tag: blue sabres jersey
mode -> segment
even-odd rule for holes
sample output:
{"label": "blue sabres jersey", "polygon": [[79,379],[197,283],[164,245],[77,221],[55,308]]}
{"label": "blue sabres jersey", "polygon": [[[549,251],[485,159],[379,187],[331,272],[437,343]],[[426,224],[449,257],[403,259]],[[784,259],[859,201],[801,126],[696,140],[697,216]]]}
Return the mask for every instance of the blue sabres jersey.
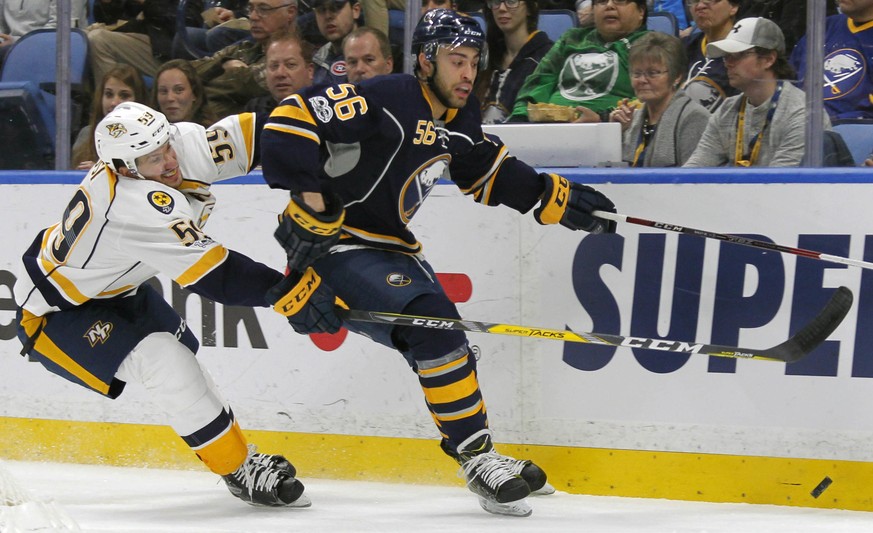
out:
{"label": "blue sabres jersey", "polygon": [[478,101],[471,97],[464,108],[449,110],[441,120],[434,120],[432,107],[422,82],[409,75],[397,74],[377,77],[356,85],[344,84],[322,87],[310,87],[285,99],[272,113],[261,136],[263,173],[269,186],[299,192],[332,192],[341,198],[347,210],[341,244],[360,244],[409,253],[419,253],[421,246],[407,226],[440,178],[449,179],[477,202],[493,206],[503,204],[524,213],[536,204],[544,189],[543,180],[534,169],[510,156],[500,140],[483,134]]}
{"label": "blue sabres jersey", "polygon": [[684,42],[688,55],[689,69],[683,87],[686,94],[711,112],[715,111],[727,97],[736,95],[740,92],[729,84],[726,69],[721,58],[707,58],[705,52],[707,41],[706,36],[702,33],[687,37]]}
{"label": "blue sabres jersey", "polygon": [[[846,15],[840,14],[828,17],[825,30],[823,96],[825,108],[832,119],[849,118],[873,118],[873,79],[871,71],[871,61],[873,61],[873,21],[857,26]],[[806,45],[806,36],[800,40],[792,53],[791,62],[798,74],[798,79],[802,81],[805,77]]]}

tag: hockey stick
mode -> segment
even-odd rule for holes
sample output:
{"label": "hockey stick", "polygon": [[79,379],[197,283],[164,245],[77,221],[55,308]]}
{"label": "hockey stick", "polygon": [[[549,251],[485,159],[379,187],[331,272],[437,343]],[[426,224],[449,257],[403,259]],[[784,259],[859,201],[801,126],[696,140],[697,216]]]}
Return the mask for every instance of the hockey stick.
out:
{"label": "hockey stick", "polygon": [[591,213],[596,217],[619,222],[624,222],[707,238],[773,251],[857,267],[869,269],[873,269],[873,263],[800,248],[791,247],[729,234],[724,234],[661,222],[648,220],[627,215],[596,210]]}
{"label": "hockey stick", "polygon": [[598,333],[578,332],[496,323],[481,322],[461,319],[452,319],[370,311],[337,309],[337,314],[347,320],[437,329],[507,335],[603,345],[735,358],[788,362],[798,361],[820,345],[840,324],[848,312],[853,302],[853,294],[847,287],[839,287],[825,307],[799,331],[786,341],[774,347],[761,350],[738,347]]}

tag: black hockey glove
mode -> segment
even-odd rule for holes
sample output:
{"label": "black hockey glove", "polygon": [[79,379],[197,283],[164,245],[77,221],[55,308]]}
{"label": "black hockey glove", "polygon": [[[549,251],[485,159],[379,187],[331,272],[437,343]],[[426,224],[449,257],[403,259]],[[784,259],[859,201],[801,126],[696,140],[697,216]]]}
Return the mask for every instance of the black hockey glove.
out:
{"label": "black hockey glove", "polygon": [[320,333],[336,333],[342,326],[342,321],[335,313],[333,308],[337,305],[347,307],[340,299],[336,298],[332,290],[325,284],[311,266],[304,273],[292,272],[266,293],[266,301],[276,311],[286,317],[294,330],[299,334]]}
{"label": "black hockey glove", "polygon": [[613,233],[616,226],[615,222],[594,217],[591,213],[595,210],[615,212],[615,206],[605,195],[588,186],[570,181],[560,175],[541,173],[545,183],[545,189],[539,206],[533,213],[536,220],[541,224],[553,224],[558,223],[572,230],[582,230],[592,233]]}
{"label": "black hockey glove", "polygon": [[313,210],[298,195],[292,195],[287,207],[279,216],[279,225],[273,235],[286,251],[289,270],[303,272],[317,259],[326,253],[339,240],[344,217],[342,201],[336,196],[325,196],[326,208],[325,212],[318,213]]}

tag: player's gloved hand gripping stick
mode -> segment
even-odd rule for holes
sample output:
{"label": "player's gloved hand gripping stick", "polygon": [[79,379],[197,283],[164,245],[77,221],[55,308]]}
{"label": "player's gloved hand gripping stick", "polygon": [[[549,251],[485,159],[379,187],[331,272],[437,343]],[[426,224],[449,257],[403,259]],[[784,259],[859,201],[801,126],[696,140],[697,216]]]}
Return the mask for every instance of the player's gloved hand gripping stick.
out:
{"label": "player's gloved hand gripping stick", "polygon": [[319,333],[336,333],[342,326],[342,319],[335,313],[335,307],[348,308],[341,299],[337,298],[331,288],[322,282],[321,278],[312,267],[308,267],[302,274],[298,272],[292,272],[285,276],[281,282],[274,286],[267,292],[266,299],[275,311],[285,316],[295,331],[300,334]]}
{"label": "player's gloved hand gripping stick", "polygon": [[560,175],[543,173],[539,175],[544,179],[545,189],[539,207],[534,211],[533,215],[538,222],[545,225],[558,223],[572,230],[582,230],[592,233],[614,233],[616,225],[613,221],[604,217],[596,218],[595,211],[604,212],[615,212],[615,206],[605,195],[588,186],[570,181]]}

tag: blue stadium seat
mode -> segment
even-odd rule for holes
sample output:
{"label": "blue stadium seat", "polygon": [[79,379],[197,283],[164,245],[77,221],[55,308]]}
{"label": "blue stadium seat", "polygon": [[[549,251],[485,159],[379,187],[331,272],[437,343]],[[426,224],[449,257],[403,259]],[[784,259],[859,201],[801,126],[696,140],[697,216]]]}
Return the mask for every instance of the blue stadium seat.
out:
{"label": "blue stadium seat", "polygon": [[555,10],[544,10],[540,11],[538,19],[538,28],[546,33],[552,41],[556,42],[567,29],[573,28],[578,26],[578,19],[575,12],[568,10],[559,9]]}
{"label": "blue stadium seat", "polygon": [[484,16],[481,12],[470,12],[466,14],[475,19],[479,24],[484,33],[487,29],[486,24]]}
{"label": "blue stadium seat", "polygon": [[856,165],[861,165],[866,158],[873,152],[873,120],[869,119],[843,119],[833,123],[833,130],[840,134],[848,147],[851,153]]}
{"label": "blue stadium seat", "polygon": [[[16,102],[26,101],[27,105],[14,104],[15,109],[26,110],[29,114],[34,109],[38,110],[37,115],[29,117],[33,124],[48,131],[51,140],[49,148],[54,151],[55,122],[56,62],[57,37],[55,29],[40,29],[29,32],[17,40],[8,54],[0,72],[0,90],[11,90],[4,95]],[[88,73],[88,40],[85,32],[79,29],[72,29],[70,34],[71,42],[71,60],[69,64],[73,98],[72,125],[78,126],[78,120],[82,115],[83,109],[89,106],[84,100],[83,85],[86,81]]]}
{"label": "blue stadium seat", "polygon": [[653,31],[658,31],[678,37],[679,29],[676,17],[672,13],[666,12],[653,12],[648,14],[646,25],[648,30]]}

